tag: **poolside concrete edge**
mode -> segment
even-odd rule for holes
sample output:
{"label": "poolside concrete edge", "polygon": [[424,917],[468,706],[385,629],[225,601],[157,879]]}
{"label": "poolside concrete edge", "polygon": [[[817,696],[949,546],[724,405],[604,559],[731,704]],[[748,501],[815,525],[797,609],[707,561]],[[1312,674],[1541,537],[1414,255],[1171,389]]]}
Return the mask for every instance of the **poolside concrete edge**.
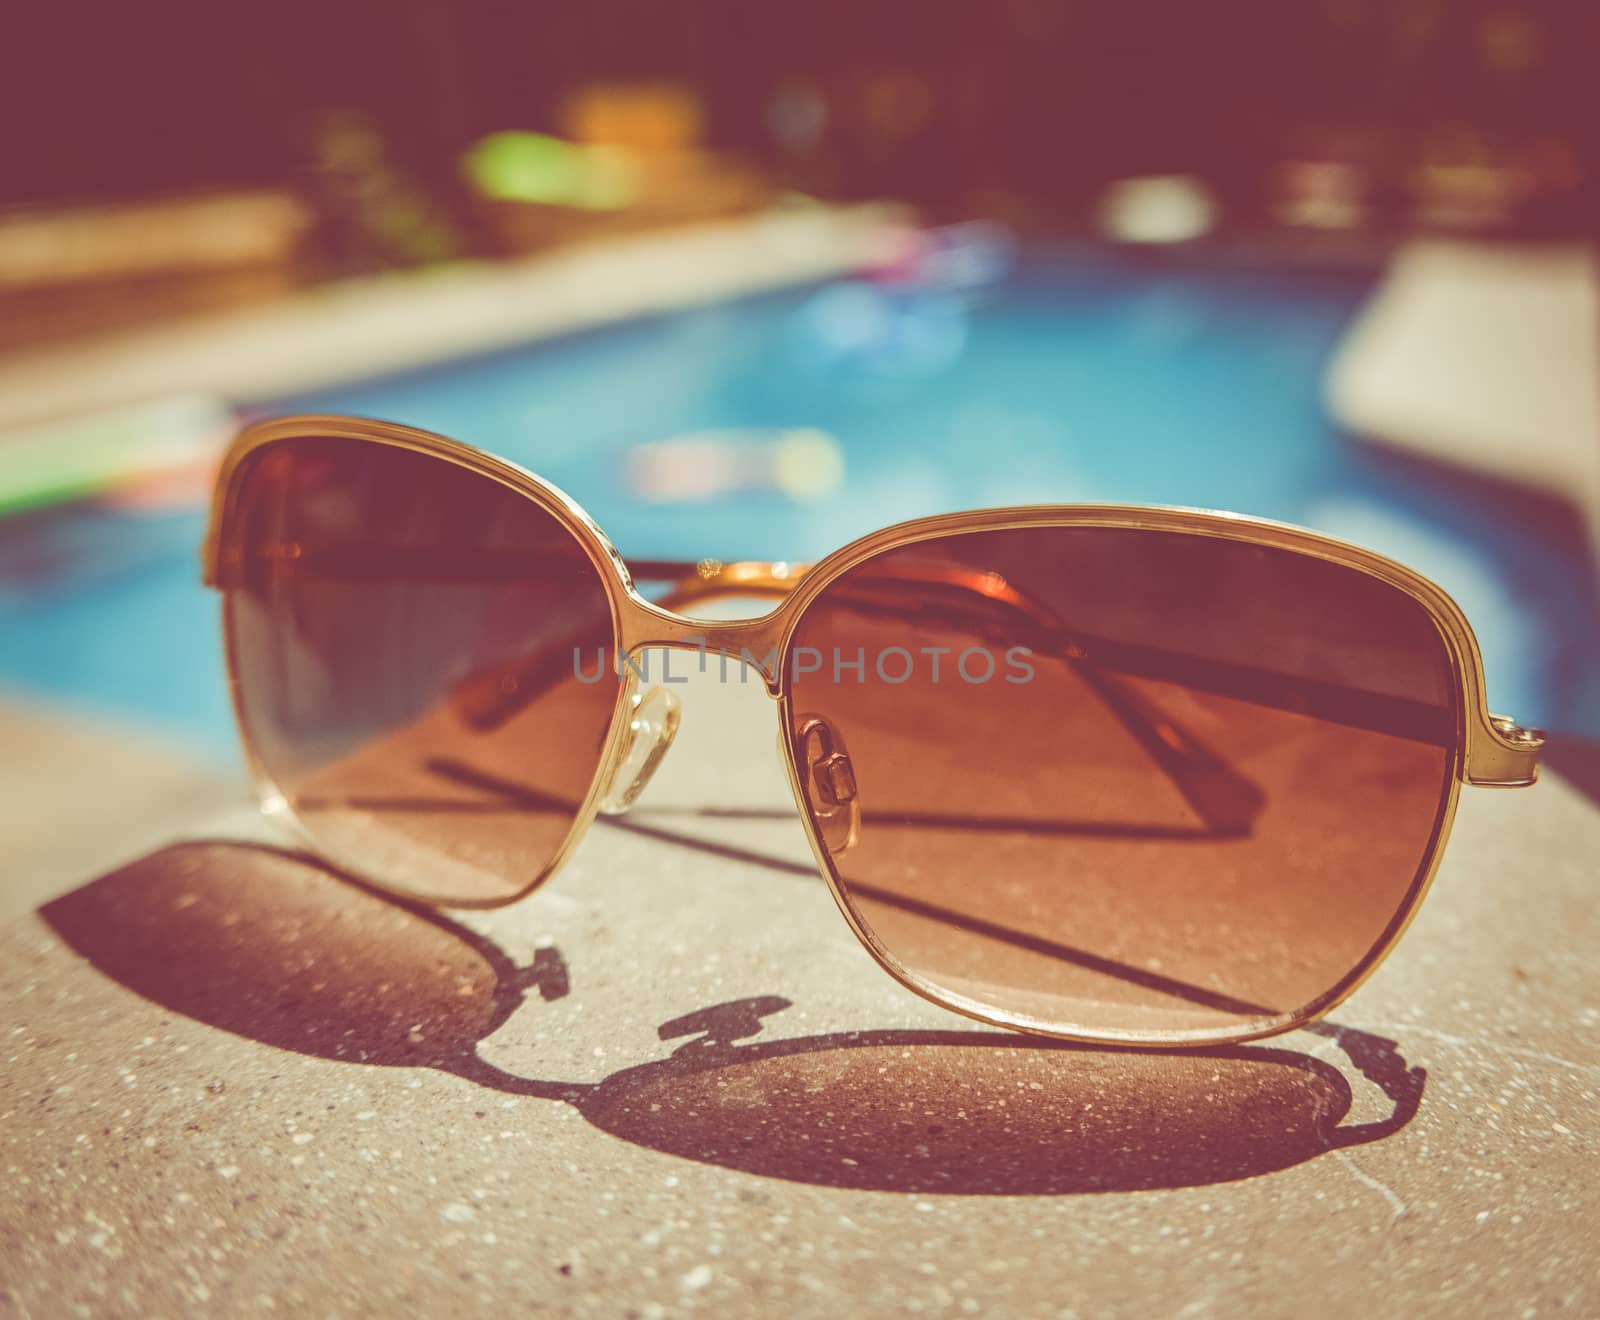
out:
{"label": "poolside concrete edge", "polygon": [[905,211],[888,205],[771,213],[591,244],[577,244],[516,261],[467,263],[435,270],[401,272],[307,289],[272,305],[204,316],[147,329],[55,345],[0,359],[0,444],[5,431],[171,396],[202,394],[238,402],[286,396],[340,382],[399,371],[640,315],[825,278],[872,260]]}
{"label": "poolside concrete edge", "polygon": [[1402,246],[1367,306],[1357,318],[1328,375],[1329,408],[1344,428],[1402,453],[1536,491],[1580,508],[1600,559],[1600,261],[1590,247],[1575,245],[1529,247],[1426,239]]}

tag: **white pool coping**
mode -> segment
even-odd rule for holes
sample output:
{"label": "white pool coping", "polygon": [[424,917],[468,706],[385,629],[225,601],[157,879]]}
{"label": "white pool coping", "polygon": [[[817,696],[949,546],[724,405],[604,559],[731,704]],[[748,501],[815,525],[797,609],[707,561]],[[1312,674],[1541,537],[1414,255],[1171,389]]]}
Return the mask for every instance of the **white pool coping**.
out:
{"label": "white pool coping", "polygon": [[1331,411],[1344,428],[1410,455],[1516,485],[1578,506],[1587,522],[1595,554],[1600,557],[1600,262],[1593,251],[1581,245],[1519,246],[1429,240],[1403,246],[1344,342],[1329,374],[1327,394]]}
{"label": "white pool coping", "polygon": [[514,261],[461,263],[437,270],[397,272],[306,289],[277,303],[202,315],[139,330],[51,345],[0,358],[0,433],[172,397],[199,395],[237,401],[266,400],[416,367],[655,312],[798,284],[858,267],[883,253],[904,212],[884,205],[785,211],[557,249]]}

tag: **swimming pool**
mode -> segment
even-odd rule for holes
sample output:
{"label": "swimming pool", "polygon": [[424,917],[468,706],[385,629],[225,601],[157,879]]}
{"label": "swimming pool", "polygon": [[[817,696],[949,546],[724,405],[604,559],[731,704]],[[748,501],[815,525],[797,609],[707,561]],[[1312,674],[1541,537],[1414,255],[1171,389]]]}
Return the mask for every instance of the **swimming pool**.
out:
{"label": "swimming pool", "polygon": [[[326,411],[369,414],[444,432],[524,462],[578,498],[626,553],[652,557],[813,558],[868,530],[926,513],[1010,503],[1124,501],[1219,507],[1296,522],[1372,546],[1434,577],[1461,602],[1483,643],[1491,703],[1525,721],[1600,736],[1600,635],[1593,570],[1580,535],[1544,511],[1391,464],[1340,434],[1327,417],[1320,392],[1327,362],[1378,272],[1131,258],[1039,247],[982,281],[838,281],[658,316],[296,399],[239,402],[253,412]],[[234,757],[213,597],[198,586],[199,508],[140,514],[80,506],[0,523],[0,696],[43,699],[149,726],[216,757]],[[785,447],[798,439],[812,460],[797,482],[783,479]],[[732,467],[725,491],[700,489],[706,462]],[[674,475],[689,477],[678,499],[659,498]]]}

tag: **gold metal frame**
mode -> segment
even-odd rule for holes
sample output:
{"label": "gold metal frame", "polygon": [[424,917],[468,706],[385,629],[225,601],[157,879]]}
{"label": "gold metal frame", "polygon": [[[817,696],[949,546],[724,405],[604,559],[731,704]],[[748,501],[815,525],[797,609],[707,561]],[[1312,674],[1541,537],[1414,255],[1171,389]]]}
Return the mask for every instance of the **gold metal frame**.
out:
{"label": "gold metal frame", "polygon": [[[653,648],[711,650],[761,659],[762,680],[779,707],[780,743],[792,791],[821,873],[847,923],[885,971],[910,990],[941,1006],[993,1025],[1070,1040],[1152,1048],[1233,1043],[1290,1031],[1330,1012],[1366,980],[1405,931],[1432,882],[1455,814],[1461,784],[1513,787],[1534,784],[1544,735],[1488,712],[1481,654],[1470,626],[1457,604],[1428,578],[1369,550],[1294,526],[1228,513],[1165,507],[1091,505],[1008,508],[925,517],[866,535],[810,566],[777,563],[652,565],[651,577],[683,577],[661,604],[643,598],[625,559],[579,505],[554,486],[522,468],[459,441],[388,422],[337,416],[300,416],[268,420],[245,428],[228,451],[219,470],[202,557],[205,582],[218,587],[241,555],[233,509],[246,458],[277,440],[320,436],[363,440],[429,455],[487,477],[524,495],[554,516],[581,543],[607,588],[618,657]],[[1396,587],[1424,607],[1445,644],[1455,681],[1455,740],[1452,765],[1427,854],[1403,907],[1367,958],[1338,985],[1294,1017],[1236,1029],[1164,1033],[1160,1038],[1059,1028],[1021,1014],[1008,1014],[931,984],[900,964],[853,909],[807,801],[793,740],[788,656],[796,628],[808,605],[840,575],[886,551],[931,539],[976,532],[1048,526],[1174,531],[1284,549],[1353,568]],[[571,828],[549,864],[522,888],[502,899],[452,905],[494,908],[524,898],[561,866],[593,821],[625,741],[638,678],[630,669],[620,691],[600,764]],[[246,756],[263,807],[299,825],[251,745],[241,709],[232,635],[225,638],[229,683]],[[778,596],[774,610],[757,618],[723,621],[690,618],[669,607],[717,596]],[[340,866],[362,875],[360,859],[339,857]]]}

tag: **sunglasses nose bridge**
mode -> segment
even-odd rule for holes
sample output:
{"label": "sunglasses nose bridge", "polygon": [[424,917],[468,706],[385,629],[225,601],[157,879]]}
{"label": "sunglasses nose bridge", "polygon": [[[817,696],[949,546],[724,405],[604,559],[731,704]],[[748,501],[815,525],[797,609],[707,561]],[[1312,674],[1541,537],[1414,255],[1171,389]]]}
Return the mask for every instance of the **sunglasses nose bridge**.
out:
{"label": "sunglasses nose bridge", "polygon": [[645,600],[631,599],[621,621],[621,653],[627,657],[654,648],[698,652],[701,672],[714,665],[724,672],[745,663],[759,672],[769,695],[775,699],[781,695],[780,646],[783,626],[779,611],[752,619],[720,620],[694,619],[668,611]]}

